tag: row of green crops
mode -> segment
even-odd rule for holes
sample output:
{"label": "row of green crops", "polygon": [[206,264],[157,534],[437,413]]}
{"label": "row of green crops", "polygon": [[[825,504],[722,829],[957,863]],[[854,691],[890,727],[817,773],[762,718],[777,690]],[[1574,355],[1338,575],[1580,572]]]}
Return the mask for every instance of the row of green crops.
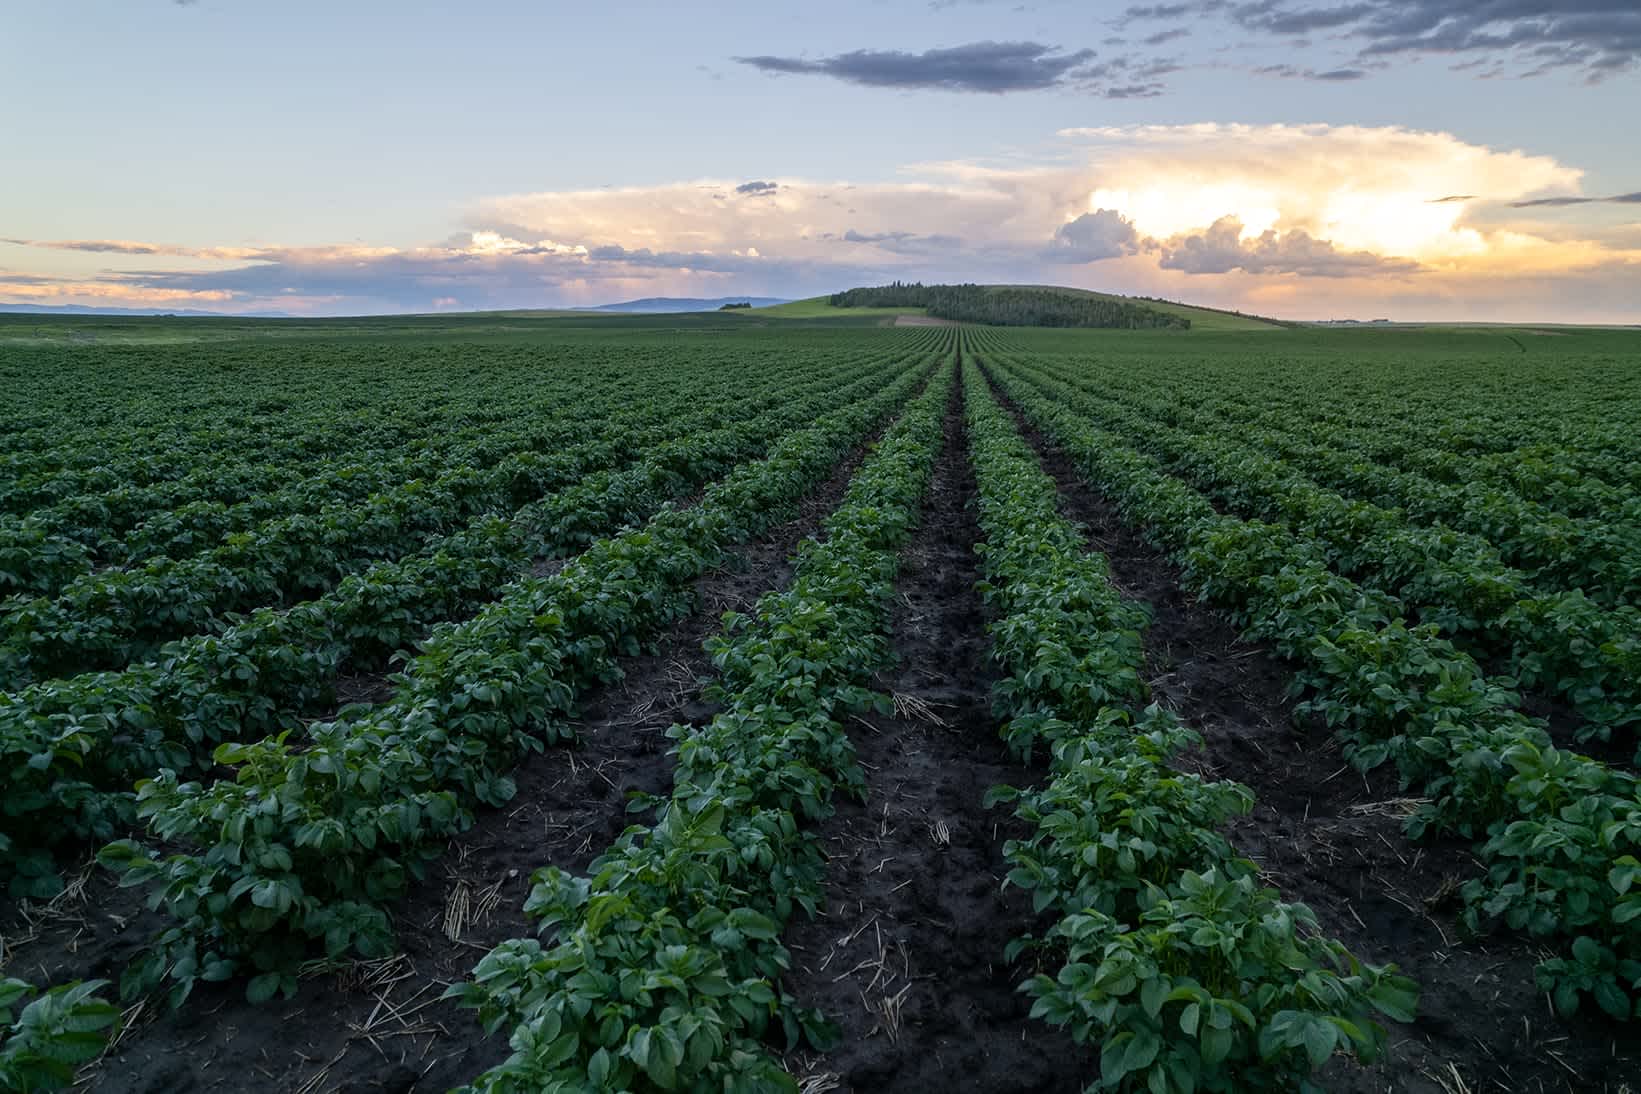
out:
{"label": "row of green crops", "polygon": [[356,672],[409,645],[434,623],[481,606],[540,557],[560,555],[653,514],[665,501],[708,482],[836,402],[862,398],[916,358],[900,366],[871,361],[844,373],[805,380],[781,372],[773,380],[785,390],[742,405],[748,416],[729,427],[709,429],[726,414],[720,404],[674,420],[675,438],[650,449],[647,457],[628,470],[595,472],[504,519],[487,517],[438,542],[436,550],[371,567],[324,596],[286,611],[262,610],[221,634],[187,639],[166,646],[159,659],[116,673],[90,674],[34,686],[0,701],[0,772],[6,803],[0,828],[0,877],[9,877],[14,895],[48,896],[58,885],[53,858],[114,837],[134,819],[132,784],[165,768],[185,775],[210,769],[215,745],[300,728],[300,713],[329,701],[337,671],[345,663]]}
{"label": "row of green crops", "polygon": [[1170,766],[1171,757],[1200,743],[1169,711],[1146,704],[1141,630],[1149,620],[1143,608],[1118,596],[1102,556],[1087,552],[1081,530],[1058,512],[1058,490],[989,393],[978,368],[965,367],[970,448],[978,483],[985,599],[992,614],[993,654],[1005,674],[994,689],[997,713],[1008,719],[1003,735],[1023,757],[1041,745],[1051,752],[1049,781],[1034,790],[995,789],[991,800],[1012,802],[1033,833],[1005,846],[1009,883],[1031,891],[1037,912],[1050,911],[1055,921],[1043,937],[1018,939],[1009,957],[1029,948],[1058,973],[1037,975],[1022,986],[1035,1000],[1032,1013],[1101,1048],[1100,1088],[1174,1092],[1292,1088],[1341,1049],[1370,1062],[1386,1042],[1375,1013],[1411,1021],[1416,992],[1394,969],[1365,966],[1321,932],[1311,912],[1259,884],[1257,866],[1237,855],[1218,831],[1229,818],[1249,810],[1253,796],[1242,786],[1181,773]]}
{"label": "row of green crops", "polygon": [[1522,685],[1560,696],[1585,720],[1581,735],[1605,739],[1617,729],[1627,739],[1641,726],[1641,611],[1632,606],[1603,606],[1577,591],[1541,593],[1526,574],[1508,567],[1488,541],[1438,525],[1415,525],[1403,513],[1323,489],[1284,461],[1270,457],[1242,439],[1228,426],[1212,433],[1169,427],[1151,409],[1128,409],[1082,379],[1067,381],[1062,370],[1045,370],[1032,363],[1001,357],[1052,386],[1056,399],[1133,446],[1159,458],[1164,469],[1197,487],[1227,510],[1271,521],[1310,541],[1333,570],[1402,599],[1416,619],[1435,623],[1481,658],[1497,657]]}
{"label": "row of green crops", "polygon": [[1517,698],[1429,624],[1409,625],[1399,615],[1397,602],[1331,571],[1314,547],[1281,527],[1219,514],[1208,499],[1064,403],[1064,386],[988,358],[989,372],[1025,415],[1070,457],[1086,480],[1116,502],[1126,518],[1182,563],[1189,585],[1233,614],[1249,632],[1301,666],[1295,684],[1309,697],[1305,706],[1343,734],[1352,760],[1363,768],[1394,761],[1404,783],[1430,800],[1408,823],[1411,836],[1448,830],[1477,838],[1485,873],[1462,888],[1469,927],[1480,931],[1501,923],[1563,946],[1562,954],[1539,965],[1539,981],[1566,1014],[1588,997],[1617,1018],[1641,1015],[1641,787],[1634,776],[1553,746],[1543,725],[1516,710]]}
{"label": "row of green crops", "polygon": [[[1401,509],[1419,523],[1439,522],[1455,530],[1482,537],[1510,565],[1523,569],[1535,586],[1547,591],[1579,589],[1605,605],[1632,603],[1641,592],[1641,495],[1574,472],[1541,476],[1558,487],[1554,503],[1520,496],[1531,485],[1455,456],[1435,438],[1421,443],[1386,444],[1385,433],[1353,423],[1299,418],[1288,408],[1250,407],[1234,392],[1205,392],[1149,383],[1144,389],[1103,384],[1101,392],[1150,416],[1155,423],[1216,435],[1232,435],[1307,473],[1319,484],[1385,507]],[[1402,470],[1392,464],[1392,452],[1419,470]]]}
{"label": "row of green crops", "polygon": [[[540,376],[489,377],[483,393],[370,381],[401,396],[364,414],[352,413],[319,390],[284,397],[256,414],[190,407],[176,392],[154,399],[173,415],[171,428],[148,422],[132,423],[114,439],[63,444],[30,455],[50,471],[33,477],[33,487],[13,489],[8,513],[0,519],[0,591],[49,592],[89,565],[127,565],[161,554],[196,553],[225,532],[248,529],[262,520],[355,498],[467,462],[490,466],[520,445],[544,449],[595,437],[594,422],[567,412],[590,407],[624,418],[645,400],[634,396],[677,371],[663,359],[647,360],[591,373],[562,365]],[[481,410],[481,400],[507,408],[505,415]],[[311,496],[314,504],[279,507]],[[351,375],[344,360],[335,374]],[[32,547],[52,557],[36,558]]]}
{"label": "row of green crops", "polygon": [[762,596],[750,616],[726,614],[724,635],[707,646],[720,676],[712,692],[723,708],[706,727],[677,726],[675,789],[652,825],[632,827],[579,878],[552,866],[536,872],[526,910],[553,939],[550,945],[523,938],[498,945],[452,993],[479,1012],[488,1030],[510,1029],[513,1054],[466,1089],[490,1094],[589,1090],[767,1092],[799,1089],[762,1043],[774,1031],[824,1044],[830,1031],[783,993],[777,983],[790,964],[780,931],[798,907],[814,913],[825,871],[820,849],[800,825],[825,817],[837,790],[863,793],[863,782],[843,722],[848,715],[884,701],[866,686],[888,655],[887,625],[899,550],[915,527],[940,444],[955,369],[949,363],[868,456],[818,537],[800,545],[790,588]]}
{"label": "row of green crops", "polygon": [[64,502],[5,522],[0,534],[0,590],[45,596],[60,595],[71,581],[82,580],[91,570],[111,567],[130,568],[160,558],[176,561],[210,550],[231,534],[262,536],[278,530],[264,525],[294,513],[315,513],[340,506],[358,506],[409,481],[433,479],[452,466],[487,467],[519,450],[555,451],[654,424],[654,407],[639,407],[614,413],[589,389],[585,407],[606,407],[607,423],[548,416],[530,427],[472,437],[459,444],[447,436],[435,450],[409,451],[402,445],[350,452],[348,458],[303,465],[277,476],[265,462],[238,466],[212,464],[188,476],[203,496],[183,501],[131,489],[115,494],[80,494]]}
{"label": "row of green crops", "polygon": [[291,342],[256,336],[211,345],[0,349],[0,512],[22,514],[85,495],[122,501],[130,489],[160,488],[154,499],[176,505],[190,499],[188,484],[208,489],[217,468],[286,477],[323,461],[382,451],[435,459],[444,446],[471,444],[491,428],[529,419],[546,425],[589,390],[603,390],[617,409],[627,388],[641,394],[649,384],[706,366],[723,355],[657,339],[580,339],[569,337],[490,345],[412,339],[395,343],[362,343],[310,337]]}
{"label": "row of green crops", "polygon": [[[431,541],[480,516],[506,512],[593,472],[625,464],[651,445],[677,436],[668,417],[699,401],[700,393],[683,384],[664,406],[651,407],[642,429],[626,421],[581,443],[537,451],[534,428],[522,428],[510,442],[518,446],[493,465],[464,456],[433,478],[400,480],[361,503],[329,502],[315,511],[288,510],[247,534],[235,535],[200,556],[156,559],[137,568],[100,571],[69,583],[55,598],[16,599],[0,610],[0,678],[13,687],[45,676],[91,668],[117,667],[134,657],[152,657],[164,641],[206,627],[227,613],[322,593],[350,572],[421,549]],[[582,418],[597,414],[596,402],[577,408]]]}
{"label": "row of green crops", "polygon": [[167,857],[139,842],[114,843],[101,856],[131,884],[152,884],[176,922],[126,973],[125,990],[142,992],[170,980],[174,1001],[185,997],[195,980],[249,973],[252,999],[295,990],[294,969],[311,956],[385,953],[394,938],[385,908],[469,820],[472,807],[505,803],[515,791],[508,774],[523,751],[572,738],[567,721],[584,689],[619,677],[618,657],[630,654],[691,608],[695,579],[721,559],[724,549],[773,525],[853,447],[908,397],[927,370],[905,370],[863,399],[814,416],[813,424],[784,434],[764,460],[742,464],[711,485],[696,506],[665,509],[641,527],[598,542],[554,575],[520,581],[469,621],[438,628],[397,678],[391,700],[312,727],[306,738],[219,745],[214,758],[234,773],[205,786],[167,770],[138,786],[138,809],[155,841],[191,848]]}
{"label": "row of green crops", "polygon": [[1499,335],[1403,331],[1353,335],[1312,332],[1295,338],[1198,340],[1189,348],[1156,340],[1102,343],[1045,332],[1009,339],[1041,358],[1074,359],[1116,393],[1153,388],[1185,405],[1224,404],[1243,422],[1259,421],[1264,411],[1275,424],[1310,423],[1373,460],[1453,483],[1483,482],[1575,512],[1603,513],[1614,504],[1634,503],[1641,480],[1641,383],[1634,371],[1634,334],[1597,334],[1531,339],[1527,355]]}
{"label": "row of green crops", "polygon": [[[840,374],[932,337],[926,333],[891,345],[776,356],[782,346],[698,356],[687,365],[643,360],[631,367],[554,369],[541,380],[520,368],[498,379],[493,390],[453,387],[449,376],[420,388],[387,383],[388,389],[417,404],[451,399],[443,417],[426,423],[432,442],[406,443],[403,429],[388,430],[380,443],[353,450],[335,491],[300,489],[274,497],[240,474],[247,467],[212,455],[164,459],[193,467],[189,478],[221,479],[208,505],[168,505],[169,498],[76,494],[55,520],[76,522],[73,535],[49,532],[51,510],[31,512],[0,536],[0,595],[20,588],[34,592],[0,601],[0,686],[10,689],[56,675],[116,667],[155,655],[165,640],[228,626],[228,614],[320,595],[349,573],[412,552],[480,515],[502,514],[593,469],[624,464],[642,455],[646,446],[677,436],[675,419],[696,408],[717,407],[721,423],[757,414],[748,397],[778,397],[786,376]],[[297,479],[317,472],[316,486],[324,486],[323,465],[297,465]],[[138,429],[130,443],[148,448],[163,441]],[[108,541],[140,513],[144,519],[116,545]],[[295,401],[310,414],[304,397],[284,391],[275,409]],[[350,423],[333,405],[334,430]],[[265,517],[243,527],[236,523],[254,512]],[[461,358],[451,355],[446,367],[459,373]],[[365,379],[339,361],[337,372]]]}

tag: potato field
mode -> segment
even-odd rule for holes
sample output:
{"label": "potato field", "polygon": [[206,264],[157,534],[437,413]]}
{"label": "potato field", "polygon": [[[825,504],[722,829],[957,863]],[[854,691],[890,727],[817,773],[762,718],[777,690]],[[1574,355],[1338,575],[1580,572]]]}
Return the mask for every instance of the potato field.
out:
{"label": "potato field", "polygon": [[1641,333],[1473,329],[1059,330],[690,316],[545,320],[6,322],[0,338],[0,1091],[561,1092],[1586,1091],[1641,1091]]}

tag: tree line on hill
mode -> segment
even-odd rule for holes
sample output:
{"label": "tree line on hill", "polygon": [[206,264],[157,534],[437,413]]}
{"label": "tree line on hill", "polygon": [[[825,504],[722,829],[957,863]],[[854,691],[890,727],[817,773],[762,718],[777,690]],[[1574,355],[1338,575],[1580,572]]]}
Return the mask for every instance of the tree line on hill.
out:
{"label": "tree line on hill", "polygon": [[831,295],[830,302],[834,307],[923,307],[932,317],[991,325],[1139,329],[1189,329],[1190,320],[1138,304],[1106,298],[1027,287],[986,287],[975,284],[933,285],[896,282],[888,285],[856,288]]}

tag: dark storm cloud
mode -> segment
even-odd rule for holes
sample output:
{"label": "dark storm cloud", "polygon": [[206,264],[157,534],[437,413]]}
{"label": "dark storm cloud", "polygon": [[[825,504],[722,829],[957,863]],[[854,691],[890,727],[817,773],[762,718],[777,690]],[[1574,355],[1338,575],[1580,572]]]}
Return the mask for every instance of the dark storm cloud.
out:
{"label": "dark storm cloud", "polygon": [[1412,273],[1419,269],[1418,263],[1365,252],[1341,252],[1329,241],[1317,239],[1302,231],[1290,231],[1281,235],[1271,230],[1254,239],[1241,239],[1243,224],[1234,217],[1224,217],[1202,232],[1178,236],[1159,244],[1162,254],[1159,266],[1192,274],[1223,274],[1238,270],[1253,274],[1293,274],[1314,277],[1349,277],[1367,274]]}
{"label": "dark storm cloud", "polygon": [[1058,47],[1032,42],[981,42],[946,48],[915,52],[864,49],[816,59],[770,56],[735,57],[738,62],[769,73],[822,75],[861,86],[903,89],[927,89],[998,94],[1056,88],[1075,82],[1079,69],[1093,59],[1094,51],[1086,49],[1068,53]]}
{"label": "dark storm cloud", "polygon": [[1478,200],[1476,195],[1461,194],[1459,195],[1450,195],[1435,199],[1431,199],[1430,203],[1435,204],[1454,203],[1474,200]]}
{"label": "dark storm cloud", "polygon": [[754,180],[738,185],[735,189],[736,194],[749,195],[757,195],[773,193],[779,189],[779,184],[772,181]]}

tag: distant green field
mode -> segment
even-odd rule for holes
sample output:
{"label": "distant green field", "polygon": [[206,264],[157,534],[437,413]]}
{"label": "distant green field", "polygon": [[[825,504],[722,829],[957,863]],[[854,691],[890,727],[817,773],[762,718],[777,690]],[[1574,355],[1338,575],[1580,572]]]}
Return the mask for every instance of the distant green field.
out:
{"label": "distant green field", "polygon": [[923,315],[927,309],[906,307],[836,308],[829,303],[829,297],[824,295],[773,306],[743,310],[741,314],[756,317],[791,319],[807,319],[910,315]]}

